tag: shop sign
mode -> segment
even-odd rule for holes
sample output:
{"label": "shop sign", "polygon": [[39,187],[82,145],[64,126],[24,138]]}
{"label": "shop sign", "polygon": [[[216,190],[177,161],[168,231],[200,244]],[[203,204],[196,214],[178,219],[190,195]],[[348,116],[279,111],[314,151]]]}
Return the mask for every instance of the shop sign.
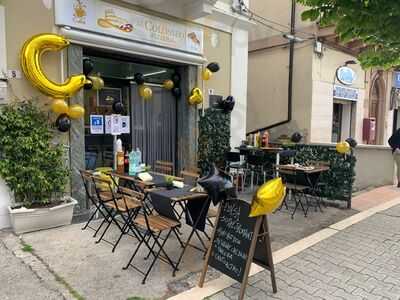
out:
{"label": "shop sign", "polygon": [[356,79],[357,77],[355,71],[350,68],[346,66],[342,66],[337,69],[336,74],[337,80],[341,83],[345,85],[352,85]]}
{"label": "shop sign", "polygon": [[393,85],[393,87],[400,89],[400,72],[394,72]]}
{"label": "shop sign", "polygon": [[93,134],[103,134],[104,132],[104,120],[103,115],[90,115],[90,133]]}
{"label": "shop sign", "polygon": [[346,87],[338,85],[334,85],[333,93],[333,97],[337,99],[349,100],[352,101],[357,101],[359,96],[359,92],[358,89]]}
{"label": "shop sign", "polygon": [[56,25],[65,26],[82,30],[93,32],[139,42],[152,44],[197,54],[203,55],[203,29],[199,26],[171,21],[165,19],[135,11],[99,0],[55,0],[55,19]]}

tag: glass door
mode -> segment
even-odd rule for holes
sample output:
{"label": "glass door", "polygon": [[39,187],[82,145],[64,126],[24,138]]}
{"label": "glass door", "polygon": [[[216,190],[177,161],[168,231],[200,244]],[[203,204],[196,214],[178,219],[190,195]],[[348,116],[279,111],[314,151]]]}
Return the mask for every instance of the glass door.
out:
{"label": "glass door", "polygon": [[333,113],[332,132],[332,142],[335,143],[340,142],[341,137],[342,119],[343,105],[338,103],[334,103],[333,106]]}

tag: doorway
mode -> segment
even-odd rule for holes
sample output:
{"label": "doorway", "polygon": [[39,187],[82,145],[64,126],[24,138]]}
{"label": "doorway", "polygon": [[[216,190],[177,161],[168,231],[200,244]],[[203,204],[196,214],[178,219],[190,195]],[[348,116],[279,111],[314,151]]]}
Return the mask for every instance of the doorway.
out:
{"label": "doorway", "polygon": [[341,138],[342,126],[343,106],[343,104],[338,103],[334,103],[333,106],[333,112],[332,131],[332,143],[336,143],[340,142]]}
{"label": "doorway", "polygon": [[[130,117],[130,132],[118,136],[122,141],[124,151],[128,152],[138,148],[142,153],[142,161],[153,168],[156,160],[170,161],[175,165],[176,160],[177,128],[177,100],[170,92],[162,87],[162,81],[171,78],[175,70],[174,66],[157,64],[149,61],[133,61],[129,59],[118,57],[111,58],[100,54],[94,54],[90,52],[83,54],[94,62],[94,73],[102,77],[106,86],[100,91],[89,90],[84,92],[85,115],[85,153],[86,169],[94,169],[100,167],[112,167],[114,158],[113,153],[113,137],[105,125],[104,134],[95,134],[90,131],[90,115],[104,115],[104,120],[113,113],[112,104],[116,99],[122,101],[124,108],[122,115]],[[147,86],[151,87],[153,94],[151,99],[145,100],[139,95],[138,88],[133,79],[136,73],[141,73],[145,77]]]}

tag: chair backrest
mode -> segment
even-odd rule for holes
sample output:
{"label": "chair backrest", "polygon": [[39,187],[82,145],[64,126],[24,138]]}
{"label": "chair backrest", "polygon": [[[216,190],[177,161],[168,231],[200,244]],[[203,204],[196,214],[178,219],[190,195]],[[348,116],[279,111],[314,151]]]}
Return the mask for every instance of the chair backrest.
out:
{"label": "chair backrest", "polygon": [[155,172],[163,173],[164,174],[169,175],[173,175],[174,171],[174,164],[171,162],[165,161],[161,161],[157,160],[155,163],[154,168]]}
{"label": "chair backrest", "polygon": [[239,162],[240,160],[240,155],[242,155],[238,152],[236,152],[230,151],[225,154],[225,160],[228,162]]}
{"label": "chair backrest", "polygon": [[92,175],[92,181],[94,185],[94,189],[95,189],[97,196],[100,201],[110,201],[109,197],[106,197],[106,195],[111,196],[113,200],[114,198],[115,200],[115,196],[113,188],[111,179],[107,180],[96,175]]}
{"label": "chair backrest", "polygon": [[151,198],[150,196],[151,203],[154,209],[159,215],[175,221],[179,222],[179,220],[175,213],[170,199],[161,195],[157,193],[151,193]]}
{"label": "chair backrest", "polygon": [[81,170],[79,171],[81,176],[84,187],[86,192],[86,196],[93,202],[94,201],[96,201],[96,197],[94,197],[92,187],[92,173],[88,171],[84,170]]}
{"label": "chair backrest", "polygon": [[196,185],[197,181],[200,176],[200,174],[198,173],[182,170],[180,176],[185,180],[183,180],[185,184],[192,185]]}

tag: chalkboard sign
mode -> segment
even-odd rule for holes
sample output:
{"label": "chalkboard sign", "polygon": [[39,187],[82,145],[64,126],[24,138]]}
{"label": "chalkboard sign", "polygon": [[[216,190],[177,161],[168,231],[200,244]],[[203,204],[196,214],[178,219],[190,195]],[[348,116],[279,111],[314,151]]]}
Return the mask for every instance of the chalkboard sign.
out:
{"label": "chalkboard sign", "polygon": [[232,278],[241,282],[243,279],[251,243],[253,239],[255,223],[257,219],[248,217],[250,212],[250,207],[246,202],[238,200],[229,200],[222,203],[222,209],[216,229],[209,260],[209,265]]}
{"label": "chalkboard sign", "polygon": [[208,250],[204,267],[200,278],[199,287],[203,286],[208,265],[214,268],[235,280],[242,283],[240,292],[239,299],[243,299],[250,269],[251,263],[253,262],[263,267],[271,272],[271,280],[274,294],[277,289],[267,220],[265,216],[254,217],[249,217],[250,211],[250,206],[247,202],[236,199],[230,199],[222,202],[219,207],[216,224],[211,239],[211,244]]}

